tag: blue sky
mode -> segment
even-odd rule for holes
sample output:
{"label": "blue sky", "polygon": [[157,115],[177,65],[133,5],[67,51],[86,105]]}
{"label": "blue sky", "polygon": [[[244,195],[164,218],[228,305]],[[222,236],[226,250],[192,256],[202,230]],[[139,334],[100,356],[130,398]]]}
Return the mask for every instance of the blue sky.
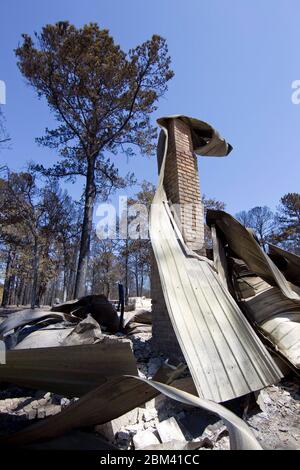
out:
{"label": "blue sky", "polygon": [[[23,0],[2,0],[0,8],[0,79],[7,83],[7,104],[3,107],[12,139],[12,150],[1,152],[0,159],[16,170],[23,169],[29,159],[48,165],[56,161],[56,152],[38,146],[33,139],[42,135],[45,127],[53,125],[53,120],[45,103],[37,99],[32,89],[27,86],[18,69],[13,51],[21,40],[21,34],[39,31],[44,24],[66,19],[78,26],[91,21],[109,29],[115,40],[125,51],[146,40],[154,33],[164,36],[169,46],[175,77],[170,83],[168,93],[160,102],[155,118],[164,115],[182,113],[208,121],[215,126],[234,148],[229,158],[199,158],[199,168],[202,191],[211,197],[215,197],[226,202],[228,211],[232,213],[258,205],[268,205],[274,209],[285,192],[299,192],[300,118],[300,107],[291,102],[292,82],[300,78],[300,30],[299,26],[300,4],[299,0],[178,0]],[[139,180],[146,179],[155,183],[157,179],[156,159],[138,156],[128,161],[120,154],[118,161],[122,174],[133,169]],[[82,186],[80,181],[73,186],[67,186],[74,198],[80,198]]]}

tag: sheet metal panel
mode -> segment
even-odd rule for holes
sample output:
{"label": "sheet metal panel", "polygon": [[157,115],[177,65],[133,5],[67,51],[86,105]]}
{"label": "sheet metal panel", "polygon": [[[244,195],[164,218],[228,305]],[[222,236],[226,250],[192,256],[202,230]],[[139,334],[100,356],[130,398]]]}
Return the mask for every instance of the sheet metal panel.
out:
{"label": "sheet metal panel", "polygon": [[45,348],[10,350],[6,354],[6,364],[0,365],[0,382],[7,382],[26,387],[53,392],[66,396],[80,397],[102,383],[106,382],[107,377],[118,376],[122,374],[137,374],[136,363],[129,342],[108,344],[103,343],[75,346],[62,346]]}
{"label": "sheet metal panel", "polygon": [[[242,286],[242,282],[247,283],[254,288],[254,294],[252,298],[248,297],[243,289],[239,292],[243,306],[249,318],[258,325],[263,333],[271,342],[275,348],[293,364],[296,368],[300,368],[300,303],[299,288],[288,282],[285,276],[278,268],[271,259],[262,249],[250,231],[249,231],[230,215],[223,211],[214,211],[210,210],[207,215],[209,223],[216,224],[223,233],[230,247],[244,262],[246,267],[259,276],[254,276],[250,272],[247,278],[245,271],[237,287]],[[298,257],[280,249],[272,250],[287,260],[292,260],[287,265],[290,274],[296,275],[299,270],[297,263]]]}
{"label": "sheet metal panel", "polygon": [[[163,151],[163,156],[158,186],[150,214],[150,236],[159,271],[163,291],[169,315],[179,343],[191,373],[200,397],[220,402],[234,398],[262,388],[278,381],[282,376],[277,366],[253,330],[208,260],[195,254],[188,249],[179,233],[176,223],[169,209],[166,195],[163,186],[164,171],[168,141],[168,134],[165,118],[158,121],[164,131],[164,137],[160,139],[159,151]],[[206,155],[223,155],[228,153],[227,143],[215,132],[212,140],[202,152]],[[199,128],[209,125],[198,120]],[[191,125],[195,125],[195,120],[191,120]]]}

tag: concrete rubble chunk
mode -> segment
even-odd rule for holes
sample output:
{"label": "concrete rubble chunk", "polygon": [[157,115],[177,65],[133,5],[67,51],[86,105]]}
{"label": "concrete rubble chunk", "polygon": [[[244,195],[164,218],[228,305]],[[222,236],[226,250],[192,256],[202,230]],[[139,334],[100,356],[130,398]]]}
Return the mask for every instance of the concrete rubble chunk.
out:
{"label": "concrete rubble chunk", "polygon": [[155,436],[155,434],[147,430],[145,431],[141,431],[136,434],[133,438],[133,443],[136,450],[141,450],[145,447],[157,444],[161,444],[160,443],[159,439]]}
{"label": "concrete rubble chunk", "polygon": [[146,422],[148,422],[157,418],[157,411],[154,407],[153,409],[147,409],[143,411],[143,420]]}
{"label": "concrete rubble chunk", "polygon": [[146,403],[145,402],[145,407],[146,409],[150,409],[155,408],[155,399],[153,399],[151,400]]}
{"label": "concrete rubble chunk", "polygon": [[68,406],[70,404],[70,400],[66,398],[63,397],[61,400],[61,406]]}
{"label": "concrete rubble chunk", "polygon": [[120,431],[124,428],[128,426],[135,425],[138,420],[139,408],[136,408],[116,419],[102,425],[99,425],[95,428],[98,433],[102,435],[111,442],[113,442]]}
{"label": "concrete rubble chunk", "polygon": [[61,407],[57,405],[47,405],[45,409],[46,417],[54,415],[60,412],[61,411]]}
{"label": "concrete rubble chunk", "polygon": [[165,420],[159,423],[158,422],[157,429],[158,433],[161,440],[164,443],[168,442],[173,440],[184,441],[186,440],[184,436],[178,423],[174,417]]}
{"label": "concrete rubble chunk", "polygon": [[128,425],[125,429],[131,434],[129,435],[134,435],[138,432],[142,430],[143,430],[143,424],[141,423],[136,423],[138,424]]}
{"label": "concrete rubble chunk", "polygon": [[45,418],[46,414],[45,409],[43,408],[39,408],[37,411],[37,417],[38,419],[42,419]]}
{"label": "concrete rubble chunk", "polygon": [[144,429],[149,431],[154,432],[156,431],[156,423],[153,421],[149,421],[151,422],[145,422],[144,425]]}

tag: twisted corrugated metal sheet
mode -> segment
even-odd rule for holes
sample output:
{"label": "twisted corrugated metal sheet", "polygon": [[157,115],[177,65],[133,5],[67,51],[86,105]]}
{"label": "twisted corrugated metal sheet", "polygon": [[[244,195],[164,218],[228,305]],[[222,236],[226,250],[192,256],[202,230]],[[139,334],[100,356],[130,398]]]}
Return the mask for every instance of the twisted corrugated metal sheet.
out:
{"label": "twisted corrugated metal sheet", "polygon": [[221,402],[258,390],[279,380],[282,376],[277,366],[245,318],[230,294],[222,283],[209,260],[199,256],[187,248],[170,211],[163,185],[165,161],[167,155],[168,139],[167,120],[175,117],[186,121],[193,129],[197,129],[197,134],[210,135],[208,143],[202,147],[194,149],[198,154],[209,156],[226,156],[231,148],[208,123],[183,116],[171,116],[173,117],[159,119],[158,122],[162,129],[158,145],[159,159],[162,163],[160,170],[159,181],[150,214],[150,236],[159,271],[165,300],[173,327],[196,386],[199,397]]}
{"label": "twisted corrugated metal sheet", "polygon": [[287,280],[300,287],[300,256],[289,252],[279,247],[272,244],[268,244],[269,248],[269,256],[277,266],[283,273]]}
{"label": "twisted corrugated metal sheet", "polygon": [[275,349],[281,353],[296,368],[300,369],[300,302],[299,287],[293,285],[286,279],[296,279],[300,272],[299,257],[274,246],[273,251],[277,256],[277,262],[279,256],[287,262],[283,265],[285,269],[281,272],[268,255],[262,249],[252,233],[229,214],[223,211],[208,210],[207,215],[207,224],[215,224],[223,234],[230,248],[245,264],[252,272],[247,273],[247,267],[242,277],[245,284],[253,288],[252,296],[242,291],[238,292],[243,310],[247,311],[247,316],[259,327],[261,332],[270,340]]}

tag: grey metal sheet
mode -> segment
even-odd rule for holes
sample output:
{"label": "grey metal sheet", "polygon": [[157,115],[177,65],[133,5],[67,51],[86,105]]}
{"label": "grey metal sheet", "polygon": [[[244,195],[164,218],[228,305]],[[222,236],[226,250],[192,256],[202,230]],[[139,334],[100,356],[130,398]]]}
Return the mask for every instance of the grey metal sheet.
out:
{"label": "grey metal sheet", "polygon": [[300,300],[299,296],[293,289],[285,277],[266,253],[261,248],[256,239],[250,231],[245,228],[242,224],[229,214],[223,211],[217,210],[207,210],[207,222],[210,226],[214,224],[223,232],[230,247],[235,254],[247,264],[248,268],[254,272],[272,286],[278,286],[286,297],[292,300]]}
{"label": "grey metal sheet", "polygon": [[41,320],[52,319],[59,321],[64,321],[65,317],[63,313],[53,312],[43,309],[23,309],[25,310],[18,311],[11,314],[1,323],[0,328],[0,337],[1,339],[4,335],[13,330],[27,324],[31,324],[37,322]]}
{"label": "grey metal sheet", "polygon": [[56,328],[51,328],[51,326],[48,326],[32,332],[19,342],[12,349],[16,350],[21,349],[46,348],[60,346],[65,338],[75,329],[71,327],[67,328],[66,327]]}
{"label": "grey metal sheet", "polygon": [[53,392],[66,396],[81,396],[107,380],[107,377],[119,376],[121,374],[137,374],[136,363],[129,342],[121,342],[105,344],[101,343],[76,346],[63,346],[44,348],[11,350],[6,352],[6,364],[0,365],[0,382],[7,382],[26,387]]}
{"label": "grey metal sheet", "polygon": [[[276,349],[296,368],[300,368],[300,296],[295,292],[297,288],[288,282],[283,274],[256,241],[255,236],[230,215],[223,211],[216,211],[210,210],[207,214],[208,223],[217,225],[225,237],[231,250],[243,260],[245,265],[241,279],[236,271],[235,274],[239,281],[236,287],[237,293],[242,303],[243,309],[251,320],[257,324],[264,336],[268,338]],[[293,268],[290,264],[290,273],[297,274],[296,254],[289,258],[294,260]],[[254,290],[252,296],[244,288],[244,283]],[[248,272],[248,278],[246,271],[247,267],[253,272]],[[285,252],[284,257],[288,257],[289,253]],[[237,259],[235,265],[235,271],[237,267]],[[253,276],[254,271],[258,276]]]}

